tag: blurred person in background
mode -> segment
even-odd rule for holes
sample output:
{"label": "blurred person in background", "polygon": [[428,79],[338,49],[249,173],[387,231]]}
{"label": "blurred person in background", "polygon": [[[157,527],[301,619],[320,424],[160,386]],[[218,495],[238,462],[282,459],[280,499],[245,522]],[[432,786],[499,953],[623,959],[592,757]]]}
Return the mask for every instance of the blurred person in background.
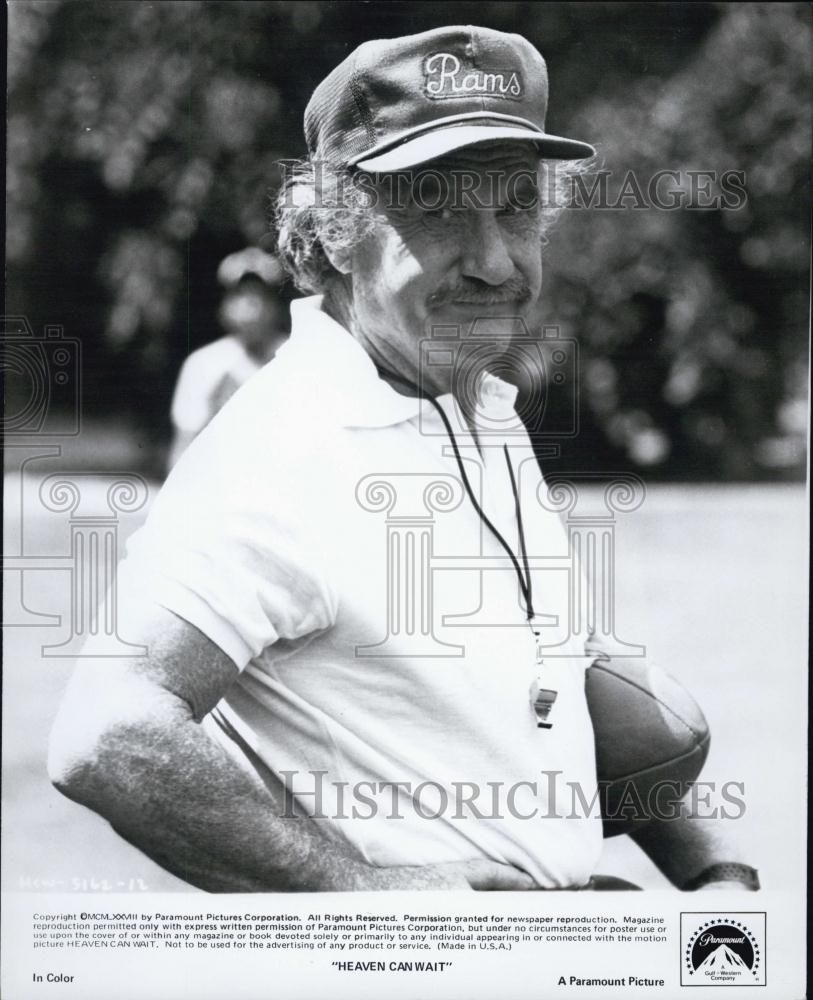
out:
{"label": "blurred person in background", "polygon": [[226,290],[217,316],[226,335],[188,355],[180,371],[173,396],[171,411],[173,437],[168,466],[173,467],[189,445],[238,389],[245,382],[273,357],[287,336],[285,308],[279,296],[279,289],[284,280],[284,273],[276,258],[255,247],[250,247],[225,257],[218,269],[218,279]]}

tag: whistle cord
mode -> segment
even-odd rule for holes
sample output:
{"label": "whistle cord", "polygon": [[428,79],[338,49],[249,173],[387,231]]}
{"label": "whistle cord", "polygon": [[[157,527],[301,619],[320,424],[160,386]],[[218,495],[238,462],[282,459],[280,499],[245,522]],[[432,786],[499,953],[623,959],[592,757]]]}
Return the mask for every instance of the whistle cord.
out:
{"label": "whistle cord", "polygon": [[435,398],[424,392],[408,380],[376,365],[379,375],[387,379],[400,383],[414,392],[421,398],[429,401],[435,408],[440,416],[450,440],[466,492],[475,510],[482,521],[501,545],[510,558],[517,575],[521,592],[525,603],[528,622],[532,622],[535,615],[533,604],[532,581],[526,548],[520,501],[516,480],[507,445],[503,444],[503,450],[508,468],[516,512],[522,567],[515,554],[501,533],[488,517],[477,500],[468,477],[451,424],[445,412]]}

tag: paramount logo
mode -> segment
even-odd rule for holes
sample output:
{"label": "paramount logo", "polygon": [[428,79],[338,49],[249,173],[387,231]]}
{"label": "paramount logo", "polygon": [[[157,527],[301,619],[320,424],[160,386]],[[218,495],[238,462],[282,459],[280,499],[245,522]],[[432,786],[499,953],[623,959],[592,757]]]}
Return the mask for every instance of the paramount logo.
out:
{"label": "paramount logo", "polygon": [[720,944],[714,951],[709,954],[698,967],[697,972],[710,974],[730,972],[735,973],[746,972],[749,968],[739,955],[725,944]]}
{"label": "paramount logo", "polygon": [[749,912],[725,913],[694,912],[681,913],[681,929],[680,946],[682,950],[681,986],[736,986],[765,985],[765,912]]}
{"label": "paramount logo", "polygon": [[441,52],[432,55],[426,60],[425,67],[426,82],[425,89],[427,96],[433,99],[461,98],[475,96],[486,96],[510,100],[522,98],[524,90],[521,78],[516,71],[489,72],[464,67],[458,57],[451,53]]}
{"label": "paramount logo", "polygon": [[717,937],[710,933],[701,935],[698,939],[702,947],[711,944],[723,945],[734,944],[742,944],[746,938],[743,934],[736,937]]}

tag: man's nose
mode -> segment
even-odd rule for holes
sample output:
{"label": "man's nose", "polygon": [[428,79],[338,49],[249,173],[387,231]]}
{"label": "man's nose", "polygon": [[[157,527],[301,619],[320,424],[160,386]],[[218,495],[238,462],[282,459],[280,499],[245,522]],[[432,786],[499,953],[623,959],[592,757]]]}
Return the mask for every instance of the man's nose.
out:
{"label": "man's nose", "polygon": [[503,231],[493,211],[473,208],[469,213],[469,224],[462,256],[461,271],[464,276],[477,278],[492,285],[500,285],[513,276],[516,270],[510,255]]}

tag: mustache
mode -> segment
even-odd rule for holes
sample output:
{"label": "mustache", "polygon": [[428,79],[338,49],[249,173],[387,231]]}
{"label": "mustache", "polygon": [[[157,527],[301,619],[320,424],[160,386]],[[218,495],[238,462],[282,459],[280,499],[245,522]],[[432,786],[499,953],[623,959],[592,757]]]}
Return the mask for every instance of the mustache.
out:
{"label": "mustache", "polygon": [[497,286],[475,279],[460,280],[440,288],[430,296],[430,304],[434,306],[461,302],[478,305],[490,305],[508,302],[527,301],[531,295],[530,285],[524,277],[518,274]]}

